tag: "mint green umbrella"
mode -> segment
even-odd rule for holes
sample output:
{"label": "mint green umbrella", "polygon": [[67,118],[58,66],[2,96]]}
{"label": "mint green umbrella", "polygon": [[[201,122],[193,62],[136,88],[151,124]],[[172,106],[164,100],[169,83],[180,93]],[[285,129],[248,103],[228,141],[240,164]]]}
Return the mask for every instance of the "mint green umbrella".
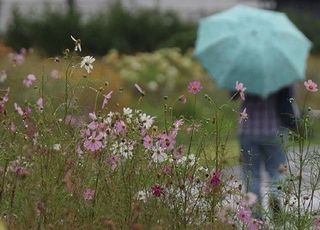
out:
{"label": "mint green umbrella", "polygon": [[195,55],[200,62],[214,78],[220,87],[234,90],[236,81],[242,82],[247,88],[247,92],[266,98],[270,94],[285,86],[289,85],[297,81],[304,79],[306,67],[306,61],[311,47],[311,43],[293,24],[285,14],[271,11],[258,9],[244,6],[237,6],[223,12],[201,19],[198,30],[198,35],[196,43]]}

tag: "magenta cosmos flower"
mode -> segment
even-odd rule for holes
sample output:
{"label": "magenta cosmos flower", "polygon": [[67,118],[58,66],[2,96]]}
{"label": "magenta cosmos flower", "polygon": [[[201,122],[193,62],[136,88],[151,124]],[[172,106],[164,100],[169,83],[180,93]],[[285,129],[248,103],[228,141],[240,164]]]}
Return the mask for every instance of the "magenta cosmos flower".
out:
{"label": "magenta cosmos flower", "polygon": [[152,194],[156,197],[161,197],[159,196],[164,195],[164,188],[163,188],[160,186],[158,185],[156,185],[151,188],[152,192]]}
{"label": "magenta cosmos flower", "polygon": [[311,80],[308,80],[304,82],[304,85],[308,91],[312,92],[316,92],[318,91],[318,87],[316,83]]}
{"label": "magenta cosmos flower", "polygon": [[211,180],[210,178],[210,183],[213,188],[215,188],[221,185],[222,181],[221,179],[222,173],[219,171],[215,171],[212,175]]}
{"label": "magenta cosmos flower", "polygon": [[175,143],[176,145],[175,135],[169,134],[169,135],[164,133],[159,136],[159,139],[160,147],[167,150],[171,150],[174,149]]}
{"label": "magenta cosmos flower", "polygon": [[199,93],[203,88],[200,82],[198,81],[192,81],[194,82],[190,82],[188,88],[188,90],[190,93],[195,95]]}

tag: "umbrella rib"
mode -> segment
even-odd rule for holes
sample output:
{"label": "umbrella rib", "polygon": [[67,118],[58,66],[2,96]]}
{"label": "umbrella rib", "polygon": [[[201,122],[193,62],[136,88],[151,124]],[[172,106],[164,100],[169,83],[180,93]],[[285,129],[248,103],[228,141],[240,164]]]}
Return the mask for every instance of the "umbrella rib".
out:
{"label": "umbrella rib", "polygon": [[291,61],[284,53],[282,49],[277,45],[273,43],[270,43],[270,45],[275,47],[278,52],[282,57],[282,58],[286,60],[289,65],[298,73],[300,72],[296,67]]}

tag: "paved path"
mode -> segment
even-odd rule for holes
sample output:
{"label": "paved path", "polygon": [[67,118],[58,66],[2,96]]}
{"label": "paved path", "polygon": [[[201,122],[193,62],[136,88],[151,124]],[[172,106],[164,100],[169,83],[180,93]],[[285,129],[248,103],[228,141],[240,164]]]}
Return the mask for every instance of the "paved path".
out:
{"label": "paved path", "polygon": [[[309,204],[310,200],[304,200],[303,197],[310,197],[312,194],[312,187],[314,191],[313,197],[314,197],[310,206],[312,205],[314,211],[320,211],[320,146],[316,146],[309,149],[308,155],[304,154],[305,160],[306,158],[302,172],[303,177],[302,184],[303,191],[302,200],[307,208]],[[299,155],[297,152],[293,152],[288,155],[288,159],[290,164],[291,175],[298,176],[299,174],[299,160],[298,162]],[[268,176],[264,169],[262,171],[262,179],[263,181],[261,190],[264,198],[264,202],[263,203],[266,208],[267,206],[267,201],[268,189],[267,191],[268,185]],[[225,171],[227,175],[234,175],[240,179],[242,174],[240,165],[229,169]],[[289,171],[285,174],[288,176],[290,175]],[[294,202],[293,198],[290,202]]]}

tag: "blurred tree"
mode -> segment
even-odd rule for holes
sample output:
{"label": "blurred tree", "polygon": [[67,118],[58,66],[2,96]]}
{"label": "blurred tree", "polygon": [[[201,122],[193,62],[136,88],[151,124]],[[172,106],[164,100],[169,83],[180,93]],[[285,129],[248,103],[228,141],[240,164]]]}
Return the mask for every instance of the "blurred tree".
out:
{"label": "blurred tree", "polygon": [[66,0],[68,8],[68,12],[72,14],[75,12],[76,8],[76,0]]}
{"label": "blurred tree", "polygon": [[282,11],[291,11],[304,13],[311,14],[317,17],[320,17],[320,1],[318,0],[275,0],[276,4],[276,9]]}

